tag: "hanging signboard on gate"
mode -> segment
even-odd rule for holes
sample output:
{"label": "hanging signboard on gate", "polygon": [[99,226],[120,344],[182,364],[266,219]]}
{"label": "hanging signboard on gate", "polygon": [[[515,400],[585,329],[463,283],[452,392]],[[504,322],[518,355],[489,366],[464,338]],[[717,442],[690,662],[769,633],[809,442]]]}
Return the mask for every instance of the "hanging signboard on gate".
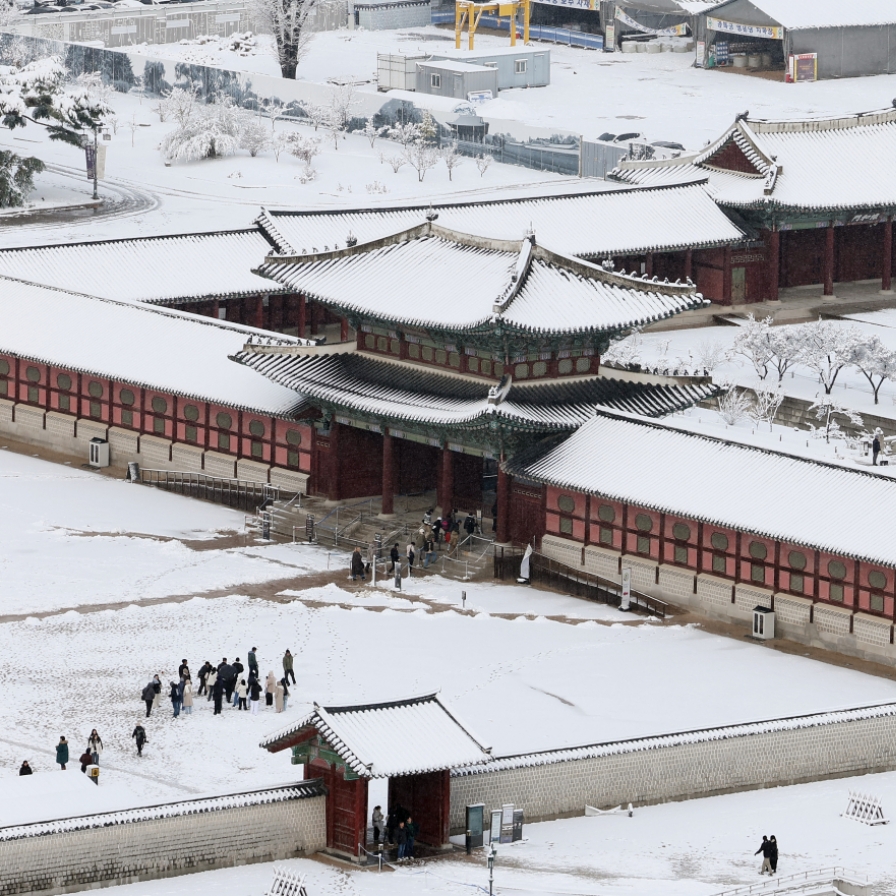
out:
{"label": "hanging signboard on gate", "polygon": [[781,26],[749,25],[716,18],[711,16],[706,16],[706,29],[714,31],[745,36],[779,40],[783,40],[785,29]]}

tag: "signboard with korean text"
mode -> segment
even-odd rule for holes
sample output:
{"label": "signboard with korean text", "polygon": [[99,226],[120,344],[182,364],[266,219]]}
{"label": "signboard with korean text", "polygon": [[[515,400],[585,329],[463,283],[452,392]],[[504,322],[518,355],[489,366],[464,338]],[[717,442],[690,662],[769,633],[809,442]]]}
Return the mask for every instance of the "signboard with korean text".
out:
{"label": "signboard with korean text", "polygon": [[608,22],[605,27],[604,48],[604,52],[615,52],[615,22]]}
{"label": "signboard with korean text", "polygon": [[808,53],[790,56],[791,81],[817,81],[817,53]]}
{"label": "signboard with korean text", "polygon": [[675,25],[667,28],[657,29],[644,25],[627,14],[617,6],[615,13],[615,18],[630,28],[643,33],[652,34],[660,36],[679,36],[688,34],[688,26],[684,24]]}
{"label": "signboard with korean text", "polygon": [[706,28],[713,31],[749,37],[783,40],[785,29],[781,26],[749,25],[716,18],[711,16],[706,16]]}

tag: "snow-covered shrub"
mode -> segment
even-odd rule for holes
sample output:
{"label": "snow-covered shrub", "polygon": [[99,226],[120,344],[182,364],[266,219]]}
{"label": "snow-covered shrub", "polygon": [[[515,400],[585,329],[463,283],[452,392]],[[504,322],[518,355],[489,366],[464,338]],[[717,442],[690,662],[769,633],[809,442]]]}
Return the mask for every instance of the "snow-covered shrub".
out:
{"label": "snow-covered shrub", "polygon": [[266,125],[258,117],[250,116],[244,120],[240,139],[240,147],[248,151],[251,157],[256,157],[259,152],[269,148],[271,141]]}
{"label": "snow-covered shrub", "polygon": [[809,324],[799,326],[800,336],[797,354],[799,362],[817,374],[826,394],[830,394],[840,372],[843,368],[854,364],[862,349],[862,338],[857,328],[828,320],[821,319]]}
{"label": "snow-covered shrub", "polygon": [[310,166],[313,159],[320,151],[320,140],[316,138],[307,137],[299,133],[291,133],[287,136],[286,145],[287,150],[294,156],[305,163]]}
{"label": "snow-covered shrub", "polygon": [[815,410],[815,418],[821,421],[821,425],[817,427],[810,423],[809,428],[815,438],[824,437],[828,444],[832,439],[841,439],[845,437],[839,422],[836,418],[838,416],[846,419],[855,427],[863,426],[863,419],[860,414],[852,409],[844,407],[833,401],[829,393],[819,398],[811,405],[810,410]]}
{"label": "snow-covered shrub", "polygon": [[245,119],[245,112],[233,104],[229,97],[219,97],[214,103],[196,107],[194,114],[183,124],[166,136],[160,145],[167,161],[193,161],[232,154],[239,147]]}
{"label": "snow-covered shrub", "polygon": [[778,384],[773,386],[764,382],[755,391],[755,398],[747,414],[757,423],[767,423],[771,432],[776,415],[785,396],[783,391]]}
{"label": "snow-covered shrub", "polygon": [[884,382],[888,380],[896,380],[896,353],[883,344],[878,336],[873,336],[868,342],[857,345],[853,363],[866,379],[872,388],[875,404],[879,404],[879,391]]}
{"label": "snow-covered shrub", "polygon": [[745,391],[736,389],[732,385],[717,399],[718,405],[718,412],[726,424],[734,425],[747,418],[752,404],[751,400]]}

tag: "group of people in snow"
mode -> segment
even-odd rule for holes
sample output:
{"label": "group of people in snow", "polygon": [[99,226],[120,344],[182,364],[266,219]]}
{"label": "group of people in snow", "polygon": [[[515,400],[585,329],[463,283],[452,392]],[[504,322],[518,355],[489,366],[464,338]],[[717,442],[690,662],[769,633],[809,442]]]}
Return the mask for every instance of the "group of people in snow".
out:
{"label": "group of people in snow", "polygon": [[[479,528],[479,521],[474,511],[470,511],[461,524],[457,509],[450,511],[445,517],[439,516],[433,519],[433,509],[429,509],[424,516],[418,529],[408,541],[402,553],[399,542],[395,542],[389,550],[390,565],[388,571],[391,576],[402,566],[403,560],[407,562],[408,568],[412,569],[419,556],[424,569],[436,561],[440,543],[444,542],[449,549],[453,539],[457,542],[462,527],[467,536],[474,535]],[[371,570],[373,563],[381,558],[383,547],[375,542],[369,542],[365,559],[360,547],[356,547],[352,554],[350,564],[351,580],[355,581],[359,578],[364,581]]]}
{"label": "group of people in snow", "polygon": [[397,861],[402,862],[413,858],[414,846],[419,830],[419,824],[415,822],[410,812],[399,804],[390,809],[388,816],[384,816],[380,805],[375,806],[372,815],[372,821],[374,848],[378,850],[381,836],[384,849],[395,848]]}
{"label": "group of people in snow", "polygon": [[[100,766],[100,757],[103,751],[103,742],[95,727],[88,736],[86,748],[79,758],[81,771],[86,773],[89,765]],[[55,761],[60,766],[60,770],[66,770],[70,759],[70,749],[66,737],[61,736],[57,745]],[[35,772],[28,760],[24,760],[19,770],[19,776],[31,775]]]}

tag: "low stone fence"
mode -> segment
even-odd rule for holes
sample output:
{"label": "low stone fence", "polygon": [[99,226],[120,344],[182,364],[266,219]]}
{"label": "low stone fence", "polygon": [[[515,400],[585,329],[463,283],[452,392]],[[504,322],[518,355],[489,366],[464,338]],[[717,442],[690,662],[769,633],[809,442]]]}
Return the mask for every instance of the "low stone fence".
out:
{"label": "low stone fence", "polygon": [[671,734],[556,751],[501,758],[484,765],[451,770],[451,833],[463,833],[465,805],[483,803],[492,810],[510,802],[523,811],[527,822],[584,814],[585,805],[606,808],[630,802],[638,806],[896,769],[896,703],[877,706]]}
{"label": "low stone fence", "polygon": [[61,894],[258,862],[268,862],[311,854],[326,845],[325,795],[321,781],[313,780],[291,786],[124,811],[0,829],[0,896],[19,894]]}

